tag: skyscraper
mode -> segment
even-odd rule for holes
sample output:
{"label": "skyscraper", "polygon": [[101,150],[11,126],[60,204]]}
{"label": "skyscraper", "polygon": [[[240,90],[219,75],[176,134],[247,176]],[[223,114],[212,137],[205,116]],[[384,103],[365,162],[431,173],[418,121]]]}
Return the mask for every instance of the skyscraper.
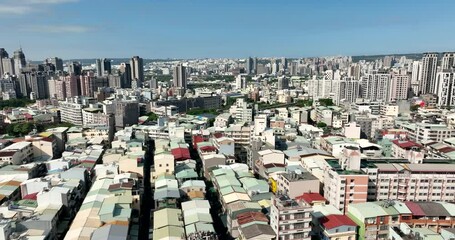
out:
{"label": "skyscraper", "polygon": [[144,81],[144,72],[143,59],[138,56],[133,56],[131,60],[130,59],[131,71],[131,79],[136,81],[137,83],[137,87],[139,87],[141,86],[143,81]]}
{"label": "skyscraper", "polygon": [[448,53],[444,53],[441,62],[441,66],[442,70],[451,69],[453,69],[455,66],[455,52],[446,52]]}
{"label": "skyscraper", "polygon": [[419,86],[419,93],[422,94],[431,93],[435,93],[436,83],[436,77],[438,58],[438,54],[436,53],[424,53],[424,55],[422,59],[422,73]]}
{"label": "skyscraper", "polygon": [[101,77],[101,76],[105,76],[111,73],[111,64],[110,60],[104,58],[102,59],[96,59],[96,76]]}
{"label": "skyscraper", "polygon": [[254,59],[253,57],[253,66],[252,70],[253,72],[252,71],[253,74],[257,74],[258,64],[258,60],[256,56]]}
{"label": "skyscraper", "polygon": [[253,74],[253,70],[254,66],[253,58],[249,57],[246,59],[245,66],[245,70],[246,74]]}
{"label": "skyscraper", "polygon": [[362,98],[367,99],[373,101],[387,101],[389,98],[389,90],[391,75],[387,73],[379,72],[374,72],[366,75],[362,77],[361,84],[361,92]]}
{"label": "skyscraper", "polygon": [[63,71],[63,60],[60,58],[56,57],[53,57],[46,59],[45,63],[50,63],[55,66],[55,71]]}
{"label": "skyscraper", "polygon": [[67,63],[68,71],[70,74],[74,74],[74,75],[78,76],[82,74],[82,67],[81,63],[77,62],[69,62],[71,63]]}
{"label": "skyscraper", "polygon": [[173,81],[174,87],[185,89],[187,88],[186,69],[186,67],[181,64],[179,64],[174,68],[173,77]]}
{"label": "skyscraper", "polygon": [[102,67],[103,65],[102,71],[102,75],[105,76],[109,74],[111,74],[112,69],[111,62],[109,59],[103,58],[102,61]]}
{"label": "skyscraper", "polygon": [[132,80],[131,78],[132,76],[131,65],[127,63],[121,63],[119,70],[120,70],[121,82],[121,87],[124,88],[131,88],[132,84]]}
{"label": "skyscraper", "polygon": [[406,74],[393,74],[390,84],[390,88],[389,92],[390,92],[389,100],[392,101],[401,100],[405,100],[408,98],[408,94],[410,86],[410,76]]}
{"label": "skyscraper", "polygon": [[26,65],[26,61],[25,56],[21,48],[17,50],[14,53],[13,60],[14,58],[14,66],[15,74],[18,75],[20,74],[22,67],[23,69]]}
{"label": "skyscraper", "polygon": [[282,57],[281,61],[282,69],[285,70],[287,69],[288,62],[287,59],[288,58]]}
{"label": "skyscraper", "polygon": [[441,106],[455,106],[455,73],[451,70],[445,70],[447,71],[439,72],[437,74],[438,90],[436,93],[438,96],[438,105]]}
{"label": "skyscraper", "polygon": [[69,98],[78,96],[79,91],[78,86],[78,78],[80,77],[73,74],[70,75],[65,77],[64,78],[66,89],[66,97]]}
{"label": "skyscraper", "polygon": [[95,66],[96,64],[96,75],[99,77],[103,75],[102,64],[102,60],[100,59],[96,59]]}
{"label": "skyscraper", "polygon": [[9,58],[9,56],[7,52],[4,48],[0,48],[0,78],[4,75],[5,71],[4,70],[3,63],[3,59],[5,58]]}
{"label": "skyscraper", "polygon": [[283,76],[278,78],[278,90],[289,89],[289,79],[287,77]]}

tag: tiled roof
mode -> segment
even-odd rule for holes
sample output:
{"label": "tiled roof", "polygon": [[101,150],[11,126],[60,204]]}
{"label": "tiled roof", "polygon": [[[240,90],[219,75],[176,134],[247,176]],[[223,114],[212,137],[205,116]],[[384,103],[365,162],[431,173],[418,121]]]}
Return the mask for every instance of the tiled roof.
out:
{"label": "tiled roof", "polygon": [[303,195],[299,196],[296,197],[296,201],[297,200],[301,199],[308,203],[321,202],[325,202],[327,201],[323,196],[318,193],[304,193]]}
{"label": "tiled roof", "polygon": [[345,215],[329,215],[324,217],[323,217],[319,220],[321,224],[326,228],[324,229],[331,229],[342,226],[357,226],[357,224],[353,222],[350,218]]}

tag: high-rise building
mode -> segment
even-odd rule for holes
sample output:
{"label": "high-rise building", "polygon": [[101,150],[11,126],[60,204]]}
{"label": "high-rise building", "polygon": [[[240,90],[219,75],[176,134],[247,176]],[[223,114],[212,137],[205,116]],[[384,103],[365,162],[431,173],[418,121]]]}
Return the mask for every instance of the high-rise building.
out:
{"label": "high-rise building", "polygon": [[181,64],[179,64],[174,68],[173,77],[173,83],[174,87],[185,89],[187,88],[186,68],[186,67]]}
{"label": "high-rise building", "polygon": [[278,90],[289,89],[289,79],[287,77],[283,76],[278,78]]}
{"label": "high-rise building", "polygon": [[158,87],[158,82],[156,78],[154,77],[152,77],[149,83],[149,88],[152,89],[157,89]]}
{"label": "high-rise building", "polygon": [[95,66],[96,64],[95,68],[96,66],[96,73],[98,77],[102,76],[103,75],[102,64],[102,60],[100,59],[96,59]]}
{"label": "high-rise building", "polygon": [[102,76],[107,76],[105,75],[111,74],[112,70],[111,61],[108,59],[103,58],[102,61]]}
{"label": "high-rise building", "polygon": [[445,71],[437,73],[437,80],[438,86],[436,94],[437,94],[438,98],[438,105],[441,106],[446,106],[448,107],[455,106],[455,74],[453,70],[445,70]]}
{"label": "high-rise building", "polygon": [[254,63],[253,58],[249,57],[246,59],[245,66],[245,70],[246,74],[254,74],[253,70],[254,68]]}
{"label": "high-rise building", "polygon": [[70,75],[65,77],[64,78],[66,90],[66,97],[69,98],[79,96],[79,91],[80,93],[78,84],[79,86],[78,82],[79,76],[77,76],[73,74]]}
{"label": "high-rise building", "polygon": [[81,75],[82,73],[82,67],[81,63],[77,62],[69,62],[71,63],[67,63],[68,72],[69,74],[73,74],[77,76]]}
{"label": "high-rise building", "polygon": [[436,83],[436,76],[438,60],[438,54],[436,53],[426,53],[423,55],[422,62],[422,75],[420,81],[421,79],[419,86],[419,93],[422,94],[431,93],[435,93]]}
{"label": "high-rise building", "polygon": [[274,74],[278,73],[279,69],[279,67],[278,63],[276,59],[272,59],[271,62],[272,75],[273,74]]}
{"label": "high-rise building", "polygon": [[298,66],[298,62],[294,61],[292,63],[291,61],[290,74],[293,76],[298,75],[299,70]]}
{"label": "high-rise building", "polygon": [[390,84],[389,93],[390,91],[389,101],[404,100],[408,99],[408,95],[410,87],[410,76],[406,74],[393,74]]}
{"label": "high-rise building", "polygon": [[15,75],[14,60],[13,58],[3,58],[2,61],[2,65],[3,73],[2,75],[9,73],[11,75]]}
{"label": "high-rise building", "polygon": [[120,69],[121,83],[121,88],[131,88],[132,84],[132,78],[131,80],[132,75],[131,70],[131,65],[127,63],[121,63],[120,66],[119,71]]}
{"label": "high-rise building", "polygon": [[449,69],[453,69],[455,66],[455,52],[446,52],[448,53],[444,53],[441,62],[441,69],[444,70]]}
{"label": "high-rise building", "polygon": [[17,50],[14,53],[13,60],[14,58],[14,66],[15,74],[18,75],[20,74],[22,67],[23,69],[26,65],[26,61],[25,56],[21,48]]}
{"label": "high-rise building", "polygon": [[3,66],[3,59],[8,58],[9,58],[9,56],[7,52],[4,48],[0,48],[0,79],[2,75],[3,76],[5,72]]}
{"label": "high-rise building", "polygon": [[55,81],[55,95],[56,99],[61,100],[65,100],[67,96],[66,93],[66,82],[64,80],[60,79]]}
{"label": "high-rise building", "polygon": [[144,70],[143,59],[138,56],[133,56],[131,60],[130,59],[131,71],[131,79],[136,81],[137,85],[137,87],[140,87],[141,86],[143,81],[144,81]]}
{"label": "high-rise building", "polygon": [[336,80],[332,83],[338,85],[336,89],[338,90],[335,94],[334,100],[335,104],[340,104],[341,102],[348,103],[354,103],[359,96],[359,91],[360,85],[359,80],[356,80],[352,78],[345,78],[347,79],[340,80]]}
{"label": "high-rise building", "polygon": [[411,82],[411,86],[412,91],[414,94],[418,94],[419,92],[419,88],[420,80],[422,76],[422,62],[418,61],[414,61],[412,64]]}
{"label": "high-rise building", "polygon": [[253,69],[252,67],[253,74],[257,74],[258,66],[258,60],[255,56],[255,58],[253,58]]}
{"label": "high-rise building", "polygon": [[235,89],[238,90],[245,89],[247,85],[245,77],[241,75],[237,75],[236,78],[236,84]]}
{"label": "high-rise building", "polygon": [[373,101],[387,101],[389,98],[389,90],[391,75],[387,73],[375,72],[373,73],[369,73],[362,77],[361,84],[361,92],[362,98],[367,99]]}
{"label": "high-rise building", "polygon": [[283,57],[281,59],[281,65],[283,70],[286,70],[287,68],[288,63],[287,58]]}
{"label": "high-rise building", "polygon": [[134,124],[137,124],[139,116],[139,106],[138,102],[134,101],[116,101],[115,104],[115,126],[118,128],[123,128],[126,126],[130,126]]}
{"label": "high-rise building", "polygon": [[52,57],[45,60],[47,61],[44,62],[54,65],[55,69],[55,71],[63,71],[63,60],[60,58],[56,57]]}

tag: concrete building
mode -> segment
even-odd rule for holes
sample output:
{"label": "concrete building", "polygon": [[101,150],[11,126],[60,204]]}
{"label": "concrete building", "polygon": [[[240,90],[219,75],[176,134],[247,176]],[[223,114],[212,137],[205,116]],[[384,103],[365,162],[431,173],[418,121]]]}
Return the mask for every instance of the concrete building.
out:
{"label": "concrete building", "polygon": [[253,119],[253,110],[251,106],[242,98],[238,98],[236,101],[235,105],[231,106],[229,111],[230,113],[236,121],[236,122],[245,123],[249,123],[254,120]]}
{"label": "concrete building", "polygon": [[408,95],[411,84],[411,79],[409,75],[405,74],[393,74],[392,77],[390,84],[390,93],[388,101],[406,100],[408,99]]}
{"label": "concrete building", "polygon": [[28,142],[19,142],[8,146],[0,150],[0,161],[3,163],[11,164],[16,165],[20,165],[31,161],[33,157],[33,148],[32,143]]}
{"label": "concrete building", "polygon": [[447,52],[445,53],[444,53],[442,58],[441,61],[441,69],[444,70],[449,69],[453,69],[455,66],[455,53],[453,52]]}
{"label": "concrete building", "polygon": [[116,101],[114,102],[115,106],[115,126],[118,128],[123,128],[126,126],[131,126],[138,123],[139,113],[139,106],[138,102],[134,101]]}
{"label": "concrete building", "polygon": [[277,183],[277,191],[288,196],[289,198],[293,199],[305,193],[320,193],[320,181],[314,176],[310,173],[305,171],[303,172],[300,171],[296,172],[278,174]]}
{"label": "concrete building", "polygon": [[389,93],[390,95],[389,88],[391,79],[391,75],[387,73],[376,72],[374,73],[370,73],[365,75],[361,80],[361,86],[360,84],[362,98],[367,99],[371,101],[385,101],[389,100]]}
{"label": "concrete building", "polygon": [[136,87],[141,87],[144,80],[144,68],[143,59],[138,56],[133,56],[131,60],[130,59],[131,73],[131,79],[136,81]]}
{"label": "concrete building", "polygon": [[349,156],[345,161],[331,160],[327,160],[327,166],[325,170],[324,181],[324,196],[330,204],[334,206],[342,212],[346,211],[349,204],[354,203],[366,202],[367,200],[369,178],[367,174],[360,171],[360,155],[358,152],[356,156]]}
{"label": "concrete building", "polygon": [[270,225],[276,234],[276,239],[295,239],[310,240],[311,238],[310,231],[311,233],[311,223],[312,219],[311,214],[313,210],[311,205],[302,199],[294,199],[289,197],[285,195],[278,195],[276,196],[272,196],[272,203],[270,211]]}
{"label": "concrete building", "polygon": [[436,77],[437,91],[436,93],[438,97],[438,106],[443,107],[450,107],[455,105],[455,74],[452,69],[451,71],[438,72]]}
{"label": "concrete building", "polygon": [[438,61],[438,54],[436,53],[425,53],[422,58],[422,73],[419,86],[419,93],[422,94],[432,93],[436,93],[436,76]]}

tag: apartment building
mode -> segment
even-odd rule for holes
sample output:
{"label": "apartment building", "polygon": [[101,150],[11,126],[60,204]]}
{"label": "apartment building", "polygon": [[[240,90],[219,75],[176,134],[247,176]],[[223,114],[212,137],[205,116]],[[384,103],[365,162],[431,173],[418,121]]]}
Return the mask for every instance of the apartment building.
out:
{"label": "apartment building", "polygon": [[313,210],[311,205],[302,199],[293,199],[286,195],[278,195],[276,196],[272,196],[272,203],[270,211],[270,224],[272,228],[276,234],[276,239],[281,240],[289,239],[293,239],[310,240],[311,225],[310,224],[312,220],[311,214]]}
{"label": "apartment building", "polygon": [[237,148],[237,145],[249,145],[251,137],[252,131],[250,130],[252,130],[249,126],[235,125],[231,125],[231,126],[225,129],[225,137],[231,138],[234,139]]}
{"label": "apartment building", "polygon": [[370,177],[370,181],[375,183],[375,188],[368,189],[372,193],[376,191],[375,200],[383,200],[418,201],[434,201],[455,202],[455,164],[433,163],[412,164],[406,163],[374,163],[370,168],[366,168],[365,171]]}
{"label": "apartment building", "polygon": [[0,162],[6,163],[8,164],[19,165],[32,160],[33,156],[33,146],[31,142],[19,142],[11,145],[0,150]]}
{"label": "apartment building", "polygon": [[429,142],[433,141],[436,142],[441,142],[445,139],[455,137],[455,129],[448,128],[446,125],[442,124],[418,123],[401,122],[397,122],[397,126],[409,132],[408,137],[412,140],[418,143]]}
{"label": "apartment building", "polygon": [[293,199],[305,193],[311,192],[314,193],[319,193],[320,189],[320,181],[314,176],[308,172],[303,172],[297,171],[299,172],[285,173],[279,174],[276,181],[277,185],[277,189],[279,193],[282,193]]}
{"label": "apartment building", "polygon": [[455,205],[450,203],[422,202],[381,201],[371,202],[355,204],[350,204],[347,215],[359,226],[358,239],[363,240],[384,239],[393,239],[392,236],[398,236],[394,229],[404,226],[409,229],[419,228],[431,230],[435,232],[440,232],[445,228],[453,228],[455,223],[453,209]]}
{"label": "apartment building", "polygon": [[352,203],[358,203],[367,201],[369,178],[367,174],[361,171],[360,158],[360,154],[358,149],[345,149],[343,158],[337,159],[326,159],[326,168],[324,171],[324,196],[330,204],[334,206],[342,212],[346,211],[348,205]]}

